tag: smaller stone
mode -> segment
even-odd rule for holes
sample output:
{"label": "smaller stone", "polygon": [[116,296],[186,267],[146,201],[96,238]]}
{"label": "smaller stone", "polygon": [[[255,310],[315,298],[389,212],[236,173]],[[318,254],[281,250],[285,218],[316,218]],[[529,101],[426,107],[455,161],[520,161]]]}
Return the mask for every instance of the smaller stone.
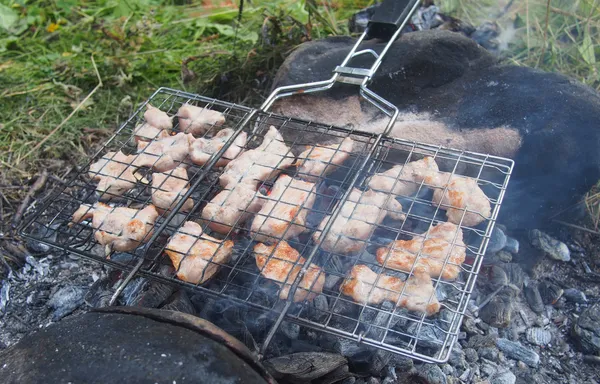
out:
{"label": "smaller stone", "polygon": [[529,342],[536,345],[543,346],[548,344],[552,341],[552,336],[550,332],[542,328],[535,327],[527,330],[526,333],[526,337]]}
{"label": "smaller stone", "polygon": [[566,244],[558,240],[553,238],[545,233],[535,229],[529,232],[529,237],[532,245],[538,249],[546,253],[551,259],[559,261],[570,261],[570,251]]}
{"label": "smaller stone", "polygon": [[300,326],[297,324],[285,321],[281,323],[280,329],[285,336],[292,340],[294,340],[298,339],[300,331]]}
{"label": "smaller stone", "polygon": [[540,292],[541,298],[545,304],[553,305],[557,303],[564,293],[563,289],[556,285],[548,281],[543,281],[545,282],[540,283],[538,287]]}
{"label": "smaller stone", "polygon": [[569,301],[581,304],[587,303],[587,298],[585,294],[581,291],[577,289],[573,288],[569,288],[569,289],[564,290],[563,296]]}
{"label": "smaller stone", "polygon": [[476,350],[472,348],[466,348],[464,351],[466,361],[470,363],[474,363],[474,362],[478,361],[479,357]]}
{"label": "smaller stone", "polygon": [[519,241],[511,237],[507,237],[506,244],[503,250],[511,253],[512,254],[517,254],[519,251]]}
{"label": "smaller stone", "polygon": [[524,370],[528,369],[528,367],[524,362],[520,361],[517,364],[518,368],[522,370]]}
{"label": "smaller stone", "polygon": [[488,379],[490,384],[515,384],[516,382],[516,376],[510,371],[505,371],[503,372],[498,372],[493,375]]}
{"label": "smaller stone", "polygon": [[467,365],[465,357],[465,352],[460,350],[457,350],[456,348],[451,351],[451,353],[448,362],[450,364],[454,367],[460,369],[464,369],[468,366]]}
{"label": "smaller stone", "polygon": [[494,327],[501,328],[506,328],[510,325],[512,316],[512,307],[510,298],[503,296],[497,295],[486,305],[479,311],[480,318],[488,324]]}
{"label": "smaller stone", "polygon": [[507,238],[504,232],[497,226],[495,226],[491,233],[487,249],[485,254],[493,254],[503,249],[506,244]]}
{"label": "smaller stone", "polygon": [[446,376],[439,366],[435,364],[423,364],[417,368],[417,371],[426,378],[429,384],[447,384]]}
{"label": "smaller stone", "polygon": [[544,304],[539,290],[537,284],[530,282],[524,289],[525,298],[531,309],[537,314],[541,314],[544,310]]}
{"label": "smaller stone", "polygon": [[497,348],[493,347],[482,347],[484,348],[480,348],[478,353],[479,355],[482,359],[486,359],[494,362],[498,360],[498,357],[499,351]]}
{"label": "smaller stone", "polygon": [[52,321],[56,322],[73,312],[84,303],[85,290],[81,287],[75,286],[66,286],[55,292],[47,303],[50,308],[54,309],[54,312],[52,316]]}
{"label": "smaller stone", "polygon": [[519,343],[503,338],[499,338],[496,342],[497,347],[508,357],[512,359],[522,361],[528,365],[532,367],[536,367],[539,362],[539,355],[535,352]]}

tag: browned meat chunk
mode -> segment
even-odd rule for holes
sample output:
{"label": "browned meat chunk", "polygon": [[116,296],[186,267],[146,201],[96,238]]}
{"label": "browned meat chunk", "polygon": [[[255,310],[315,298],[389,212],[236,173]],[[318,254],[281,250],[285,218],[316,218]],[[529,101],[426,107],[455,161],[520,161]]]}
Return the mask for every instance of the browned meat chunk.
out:
{"label": "browned meat chunk", "polygon": [[215,196],[206,206],[202,212],[202,219],[207,221],[210,228],[218,233],[226,234],[231,231],[233,227],[241,227],[246,220],[253,214],[259,211],[262,207],[263,201],[257,197],[257,193],[253,186],[240,183],[235,186],[231,189],[225,189]]}
{"label": "browned meat chunk", "polygon": [[457,175],[450,176],[450,174],[440,172],[431,183],[437,187],[434,191],[432,202],[441,209],[446,210],[448,221],[466,226],[476,226],[491,216],[491,206],[490,201],[477,183],[475,179],[468,177]]}
{"label": "browned meat chunk", "polygon": [[213,127],[220,126],[225,123],[225,116],[220,112],[204,108],[191,105],[186,103],[180,107],[177,113],[179,124],[179,129],[186,133],[190,133],[196,136],[200,136],[204,134]]}
{"label": "browned meat chunk", "polygon": [[323,178],[330,173],[336,170],[337,167],[347,160],[351,153],[355,142],[348,136],[340,143],[324,146],[318,146],[310,147],[299,156],[296,164],[298,168],[298,176],[306,181],[316,182],[319,178]]}
{"label": "browned meat chunk", "polygon": [[[350,254],[355,253],[366,247],[365,243],[377,226],[381,224],[387,215],[398,220],[404,220],[405,216],[402,212],[402,205],[391,195],[371,190],[364,192],[354,187],[349,197],[342,207],[341,211],[330,230],[320,244],[325,251],[343,254]],[[319,230],[313,234],[313,240],[318,243],[321,233],[332,216],[326,216],[319,225]]]}
{"label": "browned meat chunk", "polygon": [[[197,139],[192,143],[190,156],[192,160],[192,162],[198,165],[204,165],[210,158],[214,154],[218,152],[231,137],[235,131],[229,128],[225,128],[217,133],[213,138],[201,138]],[[216,164],[217,167],[221,167],[226,165],[240,154],[246,144],[247,138],[247,133],[242,131],[236,138],[230,147],[223,154]]]}
{"label": "browned meat chunk", "polygon": [[[279,298],[283,300],[287,300],[292,285],[306,261],[300,254],[285,241],[281,241],[276,245],[270,246],[260,243],[253,248],[256,255],[256,262],[261,274],[267,278],[276,282],[281,288]],[[325,282],[325,274],[318,266],[311,264],[299,284],[293,298],[293,302],[300,302],[305,300],[312,301],[315,297],[321,293]]]}
{"label": "browned meat chunk", "polygon": [[234,243],[230,240],[223,241],[204,234],[200,225],[194,222],[187,221],[170,239],[165,249],[165,253],[169,256],[177,272],[177,277],[181,280],[194,284],[202,284],[211,278],[217,273],[221,266],[229,262]]}
{"label": "browned meat chunk", "polygon": [[377,261],[386,267],[406,272],[410,272],[412,268],[426,268],[431,277],[441,277],[447,280],[456,280],[461,270],[461,266],[465,259],[466,253],[462,230],[454,224],[446,222],[431,227],[425,237],[416,237],[411,240],[399,240],[377,250]]}
{"label": "browned meat chunk", "polygon": [[106,153],[101,159],[91,165],[88,173],[91,179],[98,182],[96,190],[101,194],[100,199],[105,200],[109,199],[114,195],[122,195],[135,186],[137,181],[134,175],[136,167],[132,165],[134,156],[128,156],[119,151]]}
{"label": "browned meat chunk", "polygon": [[256,186],[260,182],[276,176],[281,170],[290,166],[293,162],[293,156],[289,148],[285,143],[281,135],[275,127],[271,126],[265,136],[261,145],[255,149],[244,152],[226,166],[224,172],[220,178],[221,185],[225,188],[234,184],[241,182]]}
{"label": "browned meat chunk", "polygon": [[280,239],[288,239],[294,237],[307,230],[306,223],[306,216],[313,205],[316,197],[315,188],[315,184],[293,179],[286,175],[282,175],[276,182],[273,188],[268,196],[264,198],[265,202],[260,211],[255,217],[252,223],[251,229],[256,241],[271,243]]}
{"label": "browned meat chunk", "polygon": [[399,278],[382,274],[379,276],[367,266],[363,265],[356,265],[351,271],[350,275],[345,279],[340,289],[343,294],[352,297],[354,301],[363,304],[379,304],[385,301],[389,301],[400,307],[404,307],[412,311],[424,313],[429,316],[438,312],[441,309],[430,277],[425,270],[415,269],[414,275],[410,277],[404,282]]}
{"label": "browned meat chunk", "polygon": [[[183,195],[189,191],[187,170],[182,167],[178,167],[173,170],[165,173],[154,173],[152,177],[152,201],[159,211],[167,211],[180,201]],[[194,204],[193,199],[187,199],[181,209],[184,212],[188,212],[193,208]]]}
{"label": "browned meat chunk", "polygon": [[149,104],[147,104],[147,109],[144,114],[144,118],[147,123],[151,126],[160,130],[167,130],[173,128],[172,121],[172,117],[168,116],[168,114],[164,112],[157,108],[156,108]]}
{"label": "browned meat chunk", "polygon": [[148,206],[141,210],[122,207],[118,207],[114,208],[100,202],[91,206],[83,203],[73,215],[72,219],[75,224],[87,219],[92,218],[92,226],[95,230],[94,234],[97,242],[107,247],[108,252],[111,249],[116,251],[123,252],[130,251],[138,247],[152,235],[154,222],[159,215],[153,205]]}
{"label": "browned meat chunk", "polygon": [[179,133],[175,135],[171,135],[166,131],[162,131],[159,135],[157,139],[150,142],[138,141],[138,153],[135,157],[133,165],[151,167],[158,171],[163,172],[171,170],[182,164],[189,155],[191,144],[194,140],[193,136],[189,134]]}
{"label": "browned meat chunk", "polygon": [[411,162],[404,164],[399,164],[384,172],[373,175],[368,182],[369,187],[377,191],[392,193],[401,196],[409,197],[417,191],[421,183],[430,184],[432,179],[438,173],[438,168],[435,160],[431,157],[426,157],[420,160]]}

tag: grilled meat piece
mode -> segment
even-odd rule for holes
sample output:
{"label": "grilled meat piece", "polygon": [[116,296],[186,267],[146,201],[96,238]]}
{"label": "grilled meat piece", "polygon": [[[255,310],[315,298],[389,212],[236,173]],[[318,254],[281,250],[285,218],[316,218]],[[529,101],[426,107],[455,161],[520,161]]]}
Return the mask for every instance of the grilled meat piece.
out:
{"label": "grilled meat piece", "polygon": [[225,189],[216,195],[206,206],[202,212],[202,219],[209,221],[209,227],[213,230],[226,235],[234,226],[239,227],[253,214],[259,211],[262,207],[263,201],[257,197],[257,193],[253,187],[243,183],[239,183],[231,189]]}
{"label": "grilled meat piece", "polygon": [[[190,156],[193,163],[199,165],[203,165],[209,160],[211,156],[219,151],[235,132],[233,129],[225,128],[217,133],[213,138],[199,138],[192,142]],[[246,144],[247,138],[247,133],[242,131],[236,138],[230,147],[225,152],[217,162],[215,166],[221,167],[226,165],[237,157],[243,149]]]}
{"label": "grilled meat piece", "polygon": [[309,211],[313,206],[316,196],[315,184],[299,180],[292,179],[291,176],[283,175],[279,177],[270,193],[267,197],[261,198],[265,201],[261,209],[255,217],[252,223],[251,231],[257,241],[271,243],[280,239],[288,239],[294,237],[307,230],[306,223],[306,217]]}
{"label": "grilled meat piece", "polygon": [[[257,266],[261,270],[261,274],[267,278],[276,282],[281,288],[279,295],[280,300],[287,300],[291,286],[295,280],[306,261],[301,255],[284,240],[275,245],[269,246],[261,243],[257,244],[254,248]],[[321,293],[325,282],[325,274],[318,266],[311,263],[299,284],[293,298],[293,302],[300,302],[305,300],[312,301],[317,295]]]}
{"label": "grilled meat piece", "polygon": [[410,162],[406,164],[399,164],[384,172],[373,175],[368,182],[368,187],[378,191],[392,193],[396,195],[408,197],[412,196],[418,190],[420,183],[431,184],[432,178],[436,176],[438,169],[436,162],[432,157],[426,157],[420,160]]}
{"label": "grilled meat piece", "polygon": [[405,272],[410,272],[412,268],[427,268],[431,277],[441,277],[446,280],[455,280],[461,271],[460,267],[465,260],[466,252],[462,230],[457,226],[448,222],[444,222],[430,228],[425,237],[416,237],[411,240],[400,240],[393,242],[386,247],[379,248],[376,253],[378,262],[388,268],[394,269]]}
{"label": "grilled meat piece", "polygon": [[194,222],[186,221],[170,239],[165,249],[165,253],[169,256],[177,272],[177,277],[181,280],[194,284],[202,284],[214,276],[218,271],[221,266],[229,262],[231,255],[234,243],[230,240],[223,241],[204,234],[200,225]]}
{"label": "grilled meat piece", "polygon": [[[154,173],[152,177],[152,201],[158,210],[163,212],[168,210],[181,200],[182,196],[189,191],[187,170],[182,167],[178,167],[173,170],[163,173]],[[192,199],[188,199],[181,208],[181,212],[188,212],[193,208],[194,204]]]}
{"label": "grilled meat piece", "polygon": [[100,193],[100,200],[108,200],[114,195],[122,195],[135,186],[137,181],[134,175],[136,167],[131,164],[134,160],[134,156],[128,156],[119,151],[106,153],[101,159],[91,165],[88,174],[91,179],[98,182],[96,191]]}
{"label": "grilled meat piece", "polygon": [[319,178],[323,178],[330,173],[336,170],[337,167],[347,160],[351,153],[355,142],[348,136],[340,143],[324,146],[316,146],[310,147],[300,154],[296,163],[298,170],[298,176],[306,181],[317,182]]}
{"label": "grilled meat piece", "polygon": [[255,149],[246,151],[228,164],[220,178],[220,184],[225,188],[233,184],[243,182],[255,186],[260,182],[277,175],[281,170],[286,168],[293,163],[293,156],[289,148],[285,143],[282,136],[276,128],[271,126],[265,135],[262,144]]}
{"label": "grilled meat piece", "polygon": [[196,136],[200,136],[204,134],[213,127],[223,125],[225,122],[225,117],[221,112],[191,105],[186,103],[179,108],[177,114],[179,122],[179,127],[182,132],[190,133]]}
{"label": "grilled meat piece", "polygon": [[149,104],[147,104],[147,109],[144,114],[144,118],[147,123],[151,126],[156,128],[160,130],[167,130],[173,128],[172,121],[172,117],[168,116],[168,114],[161,110],[156,108]]}
{"label": "grilled meat piece", "polygon": [[146,122],[139,125],[134,129],[134,133],[136,141],[150,141],[158,138],[160,134],[163,130],[155,127]]}
{"label": "grilled meat piece", "polygon": [[[377,226],[381,224],[387,215],[397,220],[404,220],[405,216],[402,212],[402,205],[391,195],[371,190],[364,191],[354,188],[328,233],[321,243],[321,247],[326,251],[344,254],[351,254],[359,251],[365,246],[365,242]],[[317,231],[313,235],[313,240],[318,244],[321,233],[330,219],[330,215],[322,220]]]}
{"label": "grilled meat piece", "polygon": [[[468,177],[457,175],[450,176],[450,174],[441,172],[433,179],[432,184],[437,187],[434,191],[432,202],[441,209],[446,210],[446,214],[449,221],[456,224],[461,224],[462,219],[462,226],[475,226],[491,216],[491,206],[490,201],[477,183],[475,179]],[[466,209],[473,212],[464,211]]]}
{"label": "grilled meat piece", "polygon": [[173,169],[182,164],[188,156],[190,151],[190,146],[195,138],[190,134],[178,133],[175,135],[171,135],[166,131],[162,131],[159,135],[157,139],[150,142],[138,141],[138,153],[134,160],[134,165],[141,166],[151,167],[160,172],[165,172]]}
{"label": "grilled meat piece", "polygon": [[424,313],[429,316],[438,312],[440,308],[431,279],[425,269],[415,268],[414,275],[403,281],[399,278],[382,274],[379,276],[366,265],[355,265],[351,271],[349,276],[345,279],[340,289],[343,294],[352,297],[354,301],[363,304],[379,304],[386,300],[392,302],[398,307],[404,307],[412,311]]}
{"label": "grilled meat piece", "polygon": [[82,204],[73,215],[72,220],[75,223],[79,223],[84,220],[92,218],[92,226],[95,230],[94,236],[99,243],[106,246],[110,249],[121,252],[131,251],[141,245],[143,241],[148,240],[152,234],[153,230],[153,226],[158,214],[154,206],[150,205],[141,210],[122,207],[113,208],[103,203],[99,202],[92,206],[87,204]]}

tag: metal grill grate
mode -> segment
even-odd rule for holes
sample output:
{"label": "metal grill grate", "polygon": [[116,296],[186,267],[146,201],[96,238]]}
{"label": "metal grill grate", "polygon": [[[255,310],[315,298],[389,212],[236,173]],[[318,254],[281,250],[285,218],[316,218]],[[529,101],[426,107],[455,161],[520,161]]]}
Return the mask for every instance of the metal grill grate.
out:
{"label": "metal grill grate", "polygon": [[[513,166],[511,160],[389,138],[373,134],[287,118],[169,89],[160,89],[147,102],[173,116],[185,102],[224,113],[226,122],[222,127],[212,126],[201,137],[210,138],[226,126],[236,133],[206,165],[198,166],[185,157],[181,165],[187,168],[190,190],[182,192],[163,208],[143,240],[128,251],[108,249],[99,243],[89,222],[73,223],[72,216],[81,204],[93,204],[100,198],[114,207],[143,208],[153,203],[151,182],[159,172],[136,166],[134,186],[125,193],[96,192],[97,183],[88,174],[90,163],[61,191],[53,196],[27,224],[23,233],[27,236],[67,251],[122,269],[214,296],[229,299],[275,315],[277,319],[263,346],[263,351],[283,319],[425,361],[440,362],[447,360],[457,335]],[[416,250],[413,262],[404,268],[389,265],[389,259],[377,260],[378,251],[399,240],[427,239],[430,227],[447,221],[446,211],[454,208],[465,245],[454,232],[441,261],[436,264],[442,271],[455,271],[456,280],[432,276],[428,302],[439,301],[441,310],[432,316],[396,304],[412,298],[405,284],[396,293],[378,283],[386,274],[400,281],[414,278],[426,256],[421,248]],[[273,145],[284,144],[289,150],[278,152],[272,163],[262,165],[264,174],[256,180],[256,164],[248,163],[239,172],[250,193],[236,199],[233,191],[219,204],[223,207],[237,206],[242,216],[226,221],[221,213],[207,215],[207,207],[215,197],[242,185],[238,180],[223,188],[219,180],[224,170],[216,165],[238,137],[247,136],[244,151],[255,149],[268,139],[271,125],[282,135],[270,141]],[[427,157],[440,168],[435,175],[460,176],[476,180],[492,207],[488,217],[481,217],[472,208],[453,207],[444,199],[432,204],[432,193],[448,194],[448,183],[416,182],[405,174],[392,176],[387,187],[368,184],[373,176],[394,168],[399,170]],[[339,290],[352,269],[360,264],[369,267],[376,277],[365,294],[371,298],[383,292],[388,299],[378,303],[359,303]],[[135,127],[143,122],[144,105],[114,135],[94,160],[116,151],[136,156]],[[276,244],[284,240],[294,249],[285,262],[269,248],[257,249],[264,258],[259,268],[254,247],[261,242]],[[198,262],[200,244],[212,250],[211,257],[201,269],[196,263],[197,277],[184,276],[185,264]],[[310,171],[299,166],[297,158],[304,151],[310,155],[323,150],[326,159]],[[168,243],[177,233],[191,236],[187,247],[176,249]],[[454,263],[449,255],[461,247],[466,255],[465,263]],[[264,276],[272,266],[282,268],[279,281]],[[172,265],[166,249],[180,266],[166,275],[161,265]],[[204,236],[186,226],[187,222],[199,223]],[[474,215],[480,219],[479,225],[467,225],[465,218]],[[336,145],[348,138],[353,140],[352,150]],[[127,163],[124,170],[116,179],[126,181]],[[230,251],[230,256],[219,258],[219,251]],[[260,211],[253,209],[253,201],[259,201]],[[173,131],[177,132],[180,123],[175,118]],[[254,162],[266,161],[263,152]],[[403,184],[405,195],[394,188]],[[280,295],[282,285],[288,294]],[[291,180],[310,179],[306,183]],[[164,183],[154,187],[161,191]],[[337,155],[345,160],[337,163]],[[186,202],[192,198],[193,208]]]}

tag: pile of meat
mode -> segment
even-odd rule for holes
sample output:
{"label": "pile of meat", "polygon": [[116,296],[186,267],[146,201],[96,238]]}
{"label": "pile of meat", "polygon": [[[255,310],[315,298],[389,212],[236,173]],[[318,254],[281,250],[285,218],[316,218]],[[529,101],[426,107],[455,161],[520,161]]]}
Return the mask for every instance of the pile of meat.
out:
{"label": "pile of meat", "polygon": [[[201,222],[187,221],[172,235],[165,248],[179,279],[194,284],[203,284],[216,275],[220,268],[230,262],[234,247],[233,234],[246,231],[254,242],[253,252],[256,264],[263,276],[279,285],[279,299],[297,302],[310,301],[323,292],[326,275],[321,266],[306,261],[292,241],[305,233],[322,252],[346,256],[355,261],[340,285],[340,292],[358,303],[379,304],[387,300],[399,307],[430,315],[440,310],[432,279],[454,280],[459,277],[466,255],[461,226],[476,226],[491,216],[490,201],[473,178],[442,173],[431,156],[398,165],[368,178],[364,189],[352,188],[334,220],[332,213],[326,214],[317,226],[311,226],[308,219],[318,198],[318,187],[351,156],[356,143],[349,137],[335,144],[309,146],[296,157],[277,129],[271,125],[264,134],[262,143],[254,149],[246,149],[247,134],[241,132],[216,161],[215,166],[223,168],[219,178],[220,189],[200,212]],[[140,166],[152,168],[152,204],[141,209],[113,207],[101,202],[92,205],[82,205],[72,217],[75,224],[91,217],[96,240],[110,251],[130,251],[143,244],[151,236],[156,218],[180,202],[182,212],[190,212],[197,204],[191,199],[180,201],[189,189],[187,164],[205,165],[236,132],[226,127],[210,137],[203,136],[210,130],[225,124],[225,117],[219,112],[185,104],[178,110],[179,132],[173,132],[173,117],[149,105],[144,115],[145,122],[134,129],[139,152],[133,155],[111,152],[90,167],[89,176],[96,181],[101,200],[126,193],[139,182],[136,172]],[[356,256],[364,251],[373,232],[386,220],[393,222],[387,226],[399,228],[407,218],[398,197],[412,197],[423,187],[435,189],[431,203],[446,211],[447,222],[432,223],[428,231],[409,240],[398,240],[376,250],[377,265],[360,265]],[[385,273],[385,269],[405,272],[409,277],[404,279]],[[274,181],[267,194],[264,181]],[[297,279],[297,287],[290,298],[290,290]]]}

